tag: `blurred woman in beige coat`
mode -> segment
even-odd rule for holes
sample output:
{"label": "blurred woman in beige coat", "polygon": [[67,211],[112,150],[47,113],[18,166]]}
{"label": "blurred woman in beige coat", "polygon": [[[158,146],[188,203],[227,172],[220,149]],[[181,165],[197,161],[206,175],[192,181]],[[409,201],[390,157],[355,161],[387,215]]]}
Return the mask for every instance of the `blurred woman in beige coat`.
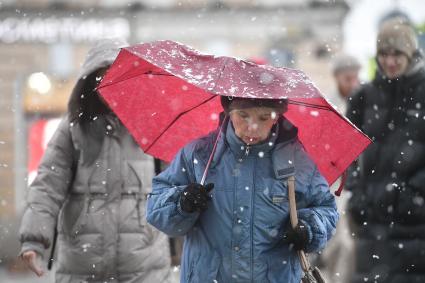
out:
{"label": "blurred woman in beige coat", "polygon": [[170,262],[168,238],[146,222],[145,217],[146,196],[151,191],[151,180],[154,174],[153,159],[143,153],[123,125],[103,102],[97,92],[96,87],[102,76],[118,54],[119,48],[127,44],[118,40],[104,40],[99,42],[89,52],[69,102],[67,115],[63,119],[48,146],[42,160],[37,176],[29,188],[27,203],[20,230],[21,256],[31,270],[39,276],[43,275],[43,271],[36,259],[52,244],[55,227],[58,231],[56,271],[56,282],[78,283],[83,282],[167,282],[170,274]]}

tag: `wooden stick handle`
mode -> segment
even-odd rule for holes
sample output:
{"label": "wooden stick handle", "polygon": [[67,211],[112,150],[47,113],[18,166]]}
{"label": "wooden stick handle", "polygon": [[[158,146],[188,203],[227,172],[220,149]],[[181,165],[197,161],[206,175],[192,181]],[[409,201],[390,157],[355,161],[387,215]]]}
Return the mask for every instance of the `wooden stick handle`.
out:
{"label": "wooden stick handle", "polygon": [[[295,177],[291,175],[288,179],[288,196],[289,200],[290,218],[292,228],[296,227],[298,223],[298,219],[296,206],[295,191]],[[311,266],[303,250],[299,250],[301,251],[298,251],[298,257],[299,255],[301,265],[303,270],[306,271],[310,270]]]}
{"label": "wooden stick handle", "polygon": [[294,228],[297,226],[298,222],[297,212],[296,208],[295,189],[295,180],[294,176],[290,176],[288,179],[288,195],[289,201],[290,215],[290,219],[292,228]]}

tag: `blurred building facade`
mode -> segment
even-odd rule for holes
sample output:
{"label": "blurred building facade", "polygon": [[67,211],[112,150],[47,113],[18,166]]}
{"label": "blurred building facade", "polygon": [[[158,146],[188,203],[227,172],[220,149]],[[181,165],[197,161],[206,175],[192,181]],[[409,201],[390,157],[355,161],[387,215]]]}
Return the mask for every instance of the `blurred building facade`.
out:
{"label": "blurred building facade", "polygon": [[294,0],[275,0],[249,1],[237,0],[219,1],[195,0],[189,1],[157,0],[128,2],[107,0],[77,0],[71,1],[35,0],[9,1],[1,1],[0,8],[0,97],[0,261],[4,262],[16,257],[18,249],[17,228],[27,189],[29,156],[33,146],[29,141],[29,132],[33,124],[40,120],[58,117],[65,112],[68,98],[80,65],[87,50],[95,40],[105,37],[126,37],[131,44],[162,39],[175,40],[192,46],[206,53],[235,56],[242,58],[260,58],[272,65],[294,67],[304,70],[324,93],[332,89],[332,81],[328,70],[330,57],[341,48],[342,36],[340,26],[348,10],[344,1]]}

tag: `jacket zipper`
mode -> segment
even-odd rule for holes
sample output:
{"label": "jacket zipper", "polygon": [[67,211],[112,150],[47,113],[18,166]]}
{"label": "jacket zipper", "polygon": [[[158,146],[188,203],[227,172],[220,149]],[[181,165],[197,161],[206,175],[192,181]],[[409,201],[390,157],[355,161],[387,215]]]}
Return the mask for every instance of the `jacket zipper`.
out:
{"label": "jacket zipper", "polygon": [[250,151],[250,145],[247,145],[245,149],[245,156],[248,156]]}
{"label": "jacket zipper", "polygon": [[[255,216],[255,212],[253,208],[254,207],[255,191],[255,185],[256,173],[256,164],[257,158],[253,158],[253,169],[251,196],[251,212],[250,235],[251,241],[250,246],[250,252],[251,278],[251,282],[253,283],[254,273],[254,260],[253,241],[253,224]],[[249,150],[248,148],[248,152],[249,154]]]}

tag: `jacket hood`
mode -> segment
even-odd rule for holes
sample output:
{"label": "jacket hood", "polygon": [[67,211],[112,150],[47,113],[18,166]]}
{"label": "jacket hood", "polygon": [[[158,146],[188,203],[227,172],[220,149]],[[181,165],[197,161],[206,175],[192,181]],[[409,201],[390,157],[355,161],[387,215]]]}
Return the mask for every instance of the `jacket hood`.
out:
{"label": "jacket hood", "polygon": [[98,77],[97,71],[101,69],[110,66],[118,55],[120,48],[127,44],[124,40],[118,39],[104,39],[99,41],[89,50],[85,61],[82,66],[77,82],[71,94],[68,104],[68,112],[70,121],[78,124],[85,138],[81,143],[85,161],[89,164],[94,161],[100,152],[102,145],[105,133],[106,122],[103,116],[111,113],[111,111],[104,101],[100,97],[96,90],[97,86],[100,81]]}
{"label": "jacket hood", "polygon": [[93,72],[100,68],[106,67],[112,64],[119,52],[121,48],[127,46],[128,44],[124,39],[116,38],[111,39],[103,39],[96,42],[94,46],[89,50],[85,60],[81,68],[78,78],[79,79],[89,75]]}
{"label": "jacket hood", "polygon": [[[103,107],[101,104],[95,89],[100,80],[96,76],[96,71],[102,68],[105,68],[112,64],[119,52],[121,47],[126,45],[125,41],[121,39],[104,39],[97,42],[89,51],[79,73],[76,85],[75,85],[68,102],[68,111],[70,114],[70,120],[73,121],[80,118],[85,119],[94,114],[95,117],[100,112],[108,112],[104,109],[96,109]],[[80,116],[84,114],[85,118]]]}
{"label": "jacket hood", "polygon": [[[278,125],[277,136],[275,140],[275,144],[282,144],[290,141],[297,138],[298,132],[298,128],[296,127],[290,122],[285,117],[281,116],[278,121]],[[225,122],[225,123],[222,129],[222,133],[219,138],[219,142],[211,164],[212,169],[220,159],[228,145],[226,141],[226,136],[227,130],[231,123],[229,119],[224,120],[224,116],[221,116],[220,123]],[[214,144],[220,129],[220,127],[202,139],[204,141],[199,143],[199,146],[204,147],[201,154],[203,160],[207,161],[212,150],[211,144],[212,145]]]}

